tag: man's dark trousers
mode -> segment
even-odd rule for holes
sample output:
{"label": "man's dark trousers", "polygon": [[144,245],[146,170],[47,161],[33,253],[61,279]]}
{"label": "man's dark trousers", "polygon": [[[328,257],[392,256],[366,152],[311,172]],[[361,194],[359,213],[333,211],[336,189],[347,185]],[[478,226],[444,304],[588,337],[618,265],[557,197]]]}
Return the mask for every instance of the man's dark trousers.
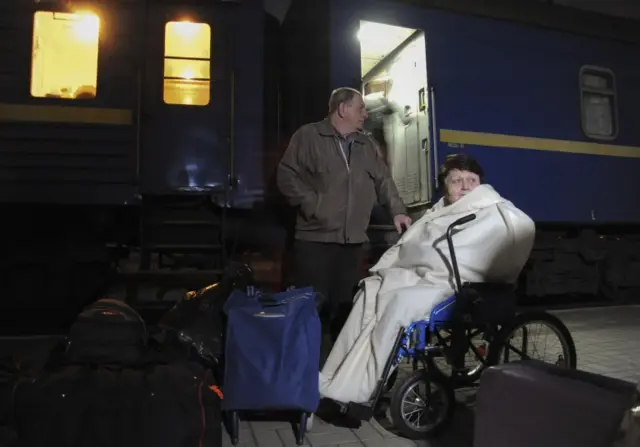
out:
{"label": "man's dark trousers", "polygon": [[296,287],[312,286],[323,298],[320,314],[323,326],[323,332],[329,332],[334,343],[351,310],[354,296],[363,273],[363,249],[362,244],[342,244],[314,242],[295,240],[294,245],[293,267]]}

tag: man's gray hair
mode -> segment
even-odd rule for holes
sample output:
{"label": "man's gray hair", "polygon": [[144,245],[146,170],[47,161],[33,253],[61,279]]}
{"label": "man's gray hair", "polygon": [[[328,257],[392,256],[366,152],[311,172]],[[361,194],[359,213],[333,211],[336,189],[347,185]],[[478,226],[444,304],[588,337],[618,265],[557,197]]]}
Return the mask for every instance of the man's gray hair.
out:
{"label": "man's gray hair", "polygon": [[360,91],[353,88],[347,87],[342,87],[334,90],[331,94],[328,105],[329,111],[329,116],[336,112],[341,104],[347,103],[353,99],[357,95],[361,95]]}

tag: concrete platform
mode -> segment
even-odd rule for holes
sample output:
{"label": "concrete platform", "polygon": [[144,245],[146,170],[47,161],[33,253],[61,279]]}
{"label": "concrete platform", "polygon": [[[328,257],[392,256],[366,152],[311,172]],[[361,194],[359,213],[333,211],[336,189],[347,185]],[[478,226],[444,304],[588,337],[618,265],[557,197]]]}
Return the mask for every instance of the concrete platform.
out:
{"label": "concrete platform", "polygon": [[[615,307],[557,311],[553,312],[567,324],[576,342],[579,368],[588,371],[634,382],[640,382],[640,329],[640,306]],[[373,447],[401,447],[410,446],[433,447],[471,447],[473,436],[473,411],[472,406],[464,404],[470,394],[462,391],[457,394],[460,404],[453,423],[447,433],[437,440],[414,442],[397,436],[390,430],[389,423],[383,418],[372,419],[357,430],[333,427],[315,419],[314,427],[307,437],[306,445],[312,447],[356,447],[360,446]],[[290,426],[284,423],[252,422],[242,422],[241,447],[294,447],[295,443]],[[231,446],[230,440],[225,439],[224,446]]]}
{"label": "concrete platform", "polygon": [[[578,354],[578,368],[634,382],[640,382],[640,326],[640,306],[615,307],[557,311],[553,312],[568,325],[576,342]],[[470,393],[460,392],[458,397],[461,402],[454,421],[447,433],[437,440],[416,442],[404,439],[393,433],[386,418],[382,416],[365,423],[357,430],[335,427],[315,419],[313,430],[307,435],[305,445],[312,447],[328,447],[332,446],[349,447],[398,447],[411,446],[434,447],[471,447],[473,434],[473,407],[465,403]],[[291,447],[296,445],[290,424],[280,422],[241,422],[240,447]],[[22,337],[18,339],[0,338],[0,354],[11,352],[30,352],[33,359],[41,358],[55,341],[48,337]],[[224,446],[232,445],[226,436]]]}

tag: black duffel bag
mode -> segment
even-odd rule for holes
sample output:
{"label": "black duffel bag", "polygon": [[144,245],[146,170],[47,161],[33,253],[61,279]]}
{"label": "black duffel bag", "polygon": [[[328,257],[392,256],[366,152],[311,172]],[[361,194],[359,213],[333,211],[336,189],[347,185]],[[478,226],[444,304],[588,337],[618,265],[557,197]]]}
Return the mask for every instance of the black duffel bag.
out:
{"label": "black duffel bag", "polygon": [[177,339],[159,342],[148,336],[144,321],[132,308],[116,300],[102,299],[86,307],[73,325],[65,342],[51,354],[49,360],[36,379],[22,382],[14,391],[13,424],[21,447],[48,447],[52,445],[80,447],[219,447],[222,443],[220,392],[211,370],[199,362],[190,361]]}
{"label": "black duffel bag", "polygon": [[221,393],[217,388],[210,371],[197,363],[152,364],[136,368],[125,368],[82,365],[67,365],[54,371],[49,371],[31,383],[21,385],[15,392],[14,424],[21,447],[47,447],[53,445],[81,447],[220,447],[222,443],[220,405]]}

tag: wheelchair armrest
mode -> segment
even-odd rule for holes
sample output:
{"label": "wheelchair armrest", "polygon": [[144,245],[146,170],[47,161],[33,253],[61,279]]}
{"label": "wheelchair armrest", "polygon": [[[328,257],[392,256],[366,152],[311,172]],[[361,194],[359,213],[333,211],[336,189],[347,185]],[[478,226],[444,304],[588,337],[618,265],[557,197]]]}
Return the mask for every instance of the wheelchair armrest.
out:
{"label": "wheelchair armrest", "polygon": [[481,283],[465,283],[463,286],[463,299],[459,302],[459,306],[458,310],[463,314],[467,314],[467,318],[471,318],[474,323],[495,323],[502,324],[515,318],[517,306],[517,296],[515,292],[515,285],[507,283],[501,283],[483,282]]}

